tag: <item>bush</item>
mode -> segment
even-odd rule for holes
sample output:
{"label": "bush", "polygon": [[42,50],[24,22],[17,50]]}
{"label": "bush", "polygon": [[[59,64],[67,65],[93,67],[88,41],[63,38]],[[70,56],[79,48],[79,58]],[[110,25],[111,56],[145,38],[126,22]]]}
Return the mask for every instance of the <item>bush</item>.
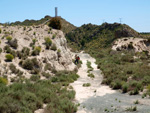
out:
{"label": "bush", "polygon": [[3,84],[3,85],[7,85],[8,83],[7,79],[6,78],[0,77],[0,85]]}
{"label": "bush", "polygon": [[89,83],[85,83],[84,82],[83,87],[88,87],[92,85]]}
{"label": "bush", "polygon": [[11,36],[7,36],[6,38],[8,41],[8,42],[13,39],[12,38]]}
{"label": "bush", "polygon": [[11,49],[10,46],[6,45],[4,48],[4,51],[7,53],[11,53]]}
{"label": "bush", "polygon": [[39,55],[41,51],[41,47],[35,47],[33,51],[32,52],[33,57],[34,56]]}
{"label": "bush", "polygon": [[95,77],[94,75],[90,73],[89,75],[88,73],[88,77],[92,78],[96,78]]}
{"label": "bush", "polygon": [[33,64],[32,60],[28,59],[27,58],[24,62],[23,60],[22,67],[25,69],[32,70],[33,68]]}
{"label": "bush", "polygon": [[48,70],[52,70],[52,67],[50,63],[46,63],[48,64],[45,64],[44,70],[47,71]]}
{"label": "bush", "polygon": [[114,89],[121,89],[122,87],[121,81],[119,80],[117,80],[111,83],[111,87]]}
{"label": "bush", "polygon": [[46,50],[47,49],[49,49],[52,43],[51,39],[48,37],[43,38],[45,39]]}
{"label": "bush", "polygon": [[31,81],[36,81],[40,80],[40,75],[32,75],[30,78]]}
{"label": "bush", "polygon": [[126,84],[123,84],[122,88],[122,92],[125,93],[128,91],[128,86],[129,88],[128,84],[124,83]]}
{"label": "bush", "polygon": [[132,111],[130,112],[134,111],[137,111],[137,107],[136,106],[134,107],[131,106],[131,107],[126,108],[126,111]]}
{"label": "bush", "polygon": [[51,50],[52,50],[56,51],[57,49],[56,44],[52,44]]}
{"label": "bush", "polygon": [[18,43],[17,39],[13,39],[15,40],[11,40],[7,43],[9,43],[9,45],[15,49],[17,49],[18,45],[17,41]]}
{"label": "bush", "polygon": [[2,53],[2,49],[0,47],[0,53]]}
{"label": "bush", "polygon": [[23,74],[23,72],[16,68],[17,67],[13,64],[10,64],[9,67],[12,72],[13,73],[18,75],[19,76]]}
{"label": "bush", "polygon": [[6,54],[8,55],[5,55],[7,61],[12,61],[14,58],[15,57],[11,54]]}
{"label": "bush", "polygon": [[2,31],[0,27],[0,35]]}
{"label": "bush", "polygon": [[34,32],[33,35],[36,35],[36,32]]}
{"label": "bush", "polygon": [[51,74],[44,72],[42,72],[42,75],[47,78],[50,78],[51,76]]}
{"label": "bush", "polygon": [[33,44],[34,46],[37,40],[36,39],[32,39]]}
{"label": "bush", "polygon": [[51,19],[49,25],[49,27],[53,27],[51,28],[56,29],[60,30],[62,26],[61,25],[61,18],[57,17],[55,17]]}
{"label": "bush", "polygon": [[31,70],[31,73],[34,74],[38,74],[41,70],[40,64],[39,63],[36,58],[32,58],[34,59],[26,59],[25,61],[18,63],[21,65],[22,65],[23,68],[29,70]]}
{"label": "bush", "polygon": [[93,68],[91,66],[91,62],[89,61],[87,61],[87,67],[89,68]]}
{"label": "bush", "polygon": [[52,38],[53,40],[56,36],[56,34],[53,34]]}
{"label": "bush", "polygon": [[30,49],[26,47],[22,47],[24,48],[20,51],[17,51],[17,56],[20,58],[18,59],[24,58],[22,59],[28,58],[26,57],[30,55]]}
{"label": "bush", "polygon": [[57,53],[58,57],[61,57],[61,50],[59,49],[58,48]]}

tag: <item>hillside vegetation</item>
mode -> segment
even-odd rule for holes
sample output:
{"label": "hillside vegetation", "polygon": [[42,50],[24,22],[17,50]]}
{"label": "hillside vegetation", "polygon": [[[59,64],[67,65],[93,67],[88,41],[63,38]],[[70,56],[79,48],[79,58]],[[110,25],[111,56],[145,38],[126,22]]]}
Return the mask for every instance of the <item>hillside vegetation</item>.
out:
{"label": "hillside vegetation", "polygon": [[[36,110],[43,109],[45,113],[73,113],[77,111],[77,106],[72,102],[75,96],[75,92],[69,84],[70,83],[75,81],[79,77],[76,73],[77,69],[72,60],[72,55],[70,51],[67,47],[66,39],[62,31],[51,28],[46,25],[34,26],[22,26],[18,25],[14,26],[8,26],[0,26],[0,99],[1,97],[0,106],[0,113],[32,113]],[[47,105],[44,109],[43,105]]]}
{"label": "hillside vegetation", "polygon": [[80,27],[74,30],[73,31],[66,34],[66,37],[71,47],[74,47],[72,48],[78,50],[83,49],[97,49],[110,46],[112,42],[118,38],[123,37],[138,37],[139,35],[140,34],[131,28],[129,26],[116,23],[112,24],[105,23],[99,26],[97,25],[88,24],[86,25],[83,25]]}
{"label": "hillside vegetation", "polygon": [[[45,17],[39,20],[30,20],[26,19],[26,20],[22,22],[18,21],[11,23],[9,24],[11,25],[15,25],[28,26],[39,25],[44,23],[48,20],[53,18],[54,17],[46,16]],[[65,20],[66,19],[61,18],[62,28],[61,30],[65,33],[67,33],[75,29],[77,27]]]}
{"label": "hillside vegetation", "polygon": [[143,94],[143,97],[147,95],[147,94],[150,95],[150,87],[149,89],[150,83],[150,71],[149,73],[150,68],[149,64],[150,58],[146,51],[139,52],[135,52],[133,47],[129,50],[116,51],[112,50],[112,46],[115,40],[116,40],[123,37],[129,38],[127,37],[135,37],[139,38],[144,36],[134,30],[130,27],[124,24],[120,24],[116,23],[112,24],[105,23],[101,25],[101,26],[89,24],[81,26],[81,27],[74,30],[66,35],[68,42],[73,51],[79,50],[77,51],[83,50],[90,54],[92,56],[96,58],[96,63],[98,64],[98,68],[100,68],[104,74],[104,78],[102,83],[105,84],[109,85],[111,88],[116,89],[121,89],[123,93],[129,92],[129,94],[134,95],[132,94],[137,94],[145,88],[147,88],[148,89],[146,94]]}

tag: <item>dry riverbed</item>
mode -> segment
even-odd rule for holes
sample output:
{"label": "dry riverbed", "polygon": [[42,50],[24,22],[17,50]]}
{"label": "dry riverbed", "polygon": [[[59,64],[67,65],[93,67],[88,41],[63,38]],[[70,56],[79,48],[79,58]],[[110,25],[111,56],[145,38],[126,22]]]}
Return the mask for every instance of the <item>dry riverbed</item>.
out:
{"label": "dry riverbed", "polygon": [[[128,113],[133,112],[132,110],[135,106],[136,108],[136,113],[150,113],[150,99],[142,99],[140,95],[132,96],[125,94],[120,93],[119,91],[113,90],[107,86],[101,84],[103,78],[100,70],[98,68],[97,70],[97,65],[95,63],[95,59],[90,56],[89,54],[83,53],[78,53],[79,56],[82,61],[82,65],[80,69],[78,71],[79,76],[78,80],[71,84],[76,92],[75,102],[78,103],[79,103],[79,105],[77,113],[106,113],[110,112],[117,113]],[[90,73],[94,74],[94,78],[91,78],[87,76],[88,74],[87,61],[91,62],[91,65],[93,69]],[[91,86],[86,87],[83,87],[83,84],[87,84],[87,83]],[[139,103],[135,105],[135,101],[137,101],[137,99]]]}

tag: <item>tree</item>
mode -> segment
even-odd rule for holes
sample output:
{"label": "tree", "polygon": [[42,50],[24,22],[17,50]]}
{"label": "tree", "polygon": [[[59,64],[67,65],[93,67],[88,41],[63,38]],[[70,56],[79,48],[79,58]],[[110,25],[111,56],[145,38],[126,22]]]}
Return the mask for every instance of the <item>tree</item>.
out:
{"label": "tree", "polygon": [[57,17],[55,17],[51,19],[49,25],[49,27],[53,27],[51,28],[56,29],[60,30],[62,26],[61,25],[61,18]]}

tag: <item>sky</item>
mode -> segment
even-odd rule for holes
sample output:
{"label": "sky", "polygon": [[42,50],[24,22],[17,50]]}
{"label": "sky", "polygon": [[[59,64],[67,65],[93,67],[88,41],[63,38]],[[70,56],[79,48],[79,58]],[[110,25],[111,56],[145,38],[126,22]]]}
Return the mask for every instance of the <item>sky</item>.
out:
{"label": "sky", "polygon": [[55,7],[58,7],[58,15],[60,16],[74,25],[78,27],[82,26],[81,25],[90,23],[100,25],[104,22],[111,23],[117,22],[120,23],[120,19],[122,24],[126,24],[133,28],[134,29],[139,32],[150,32],[150,0],[0,0],[0,23],[11,22],[19,21],[23,21],[26,19],[33,19],[38,20],[46,16],[47,15],[54,16],[55,14]]}

